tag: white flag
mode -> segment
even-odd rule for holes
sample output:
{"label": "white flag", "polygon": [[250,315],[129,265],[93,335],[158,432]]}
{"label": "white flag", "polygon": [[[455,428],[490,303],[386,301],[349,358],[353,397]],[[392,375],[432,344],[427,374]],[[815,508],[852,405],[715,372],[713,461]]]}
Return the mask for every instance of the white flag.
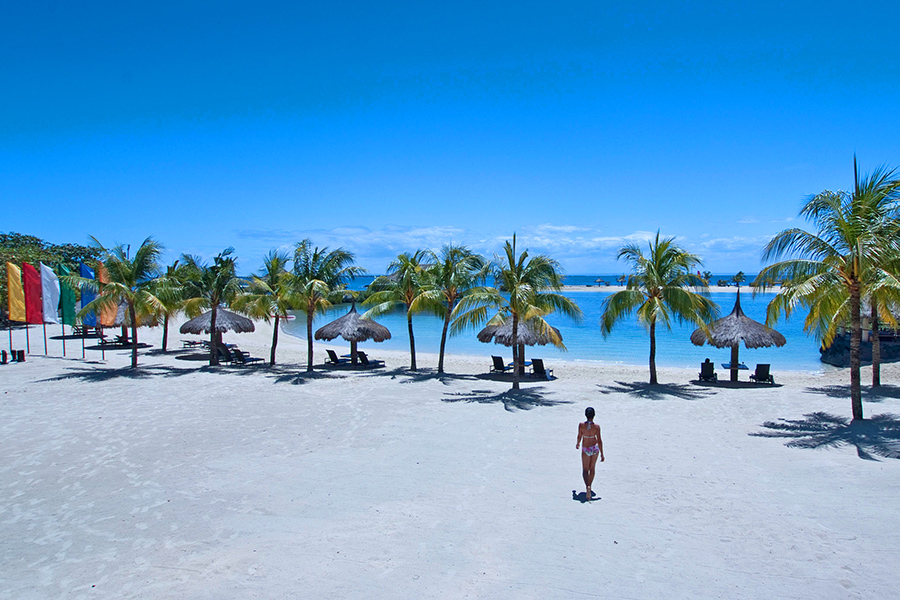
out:
{"label": "white flag", "polygon": [[45,323],[59,323],[58,310],[60,295],[60,284],[58,278],[52,269],[40,262],[42,297],[43,319]]}

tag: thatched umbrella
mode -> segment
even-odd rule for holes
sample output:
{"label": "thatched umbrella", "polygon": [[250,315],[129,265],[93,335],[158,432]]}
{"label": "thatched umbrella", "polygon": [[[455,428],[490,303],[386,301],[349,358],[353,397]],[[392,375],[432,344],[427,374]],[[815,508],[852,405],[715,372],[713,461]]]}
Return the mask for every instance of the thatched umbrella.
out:
{"label": "thatched umbrella", "polygon": [[[220,334],[226,331],[233,331],[239,333],[255,331],[255,327],[252,321],[248,318],[229,311],[222,308],[217,308],[216,331]],[[201,315],[184,323],[180,328],[180,333],[190,333],[194,334],[207,333],[211,333],[211,319],[212,311],[208,311]]]}
{"label": "thatched umbrella", "polygon": [[746,347],[751,349],[755,348],[776,346],[781,347],[785,345],[786,341],[785,337],[775,330],[746,316],[743,312],[740,305],[740,291],[739,288],[733,311],[727,316],[716,321],[708,326],[709,336],[701,329],[694,330],[690,338],[692,343],[698,346],[708,343],[718,348],[731,347],[731,381],[737,381],[739,345],[742,341]]}
{"label": "thatched umbrella", "polygon": [[330,341],[340,336],[351,343],[351,364],[357,364],[357,342],[371,339],[376,342],[381,342],[391,338],[391,333],[387,328],[374,321],[360,317],[354,303],[347,314],[318,329],[313,337],[317,340]]}
{"label": "thatched umbrella", "polygon": [[[562,345],[562,335],[556,327],[548,326],[543,332],[531,321],[519,321],[517,331],[517,348],[514,348],[514,360],[516,355],[520,355],[524,365],[524,346],[547,345],[547,344]],[[477,338],[484,343],[488,343],[492,340],[496,343],[508,346],[513,346],[512,333],[512,319],[507,317],[502,323],[487,326],[477,334]]]}

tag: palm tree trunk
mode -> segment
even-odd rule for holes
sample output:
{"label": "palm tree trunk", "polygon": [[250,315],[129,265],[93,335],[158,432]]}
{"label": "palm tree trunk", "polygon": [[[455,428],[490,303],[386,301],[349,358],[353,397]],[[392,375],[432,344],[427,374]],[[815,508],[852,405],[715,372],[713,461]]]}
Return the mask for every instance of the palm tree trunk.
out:
{"label": "palm tree trunk", "polygon": [[165,313],[164,318],[164,325],[162,341],[162,348],[163,352],[167,352],[167,343],[168,329],[169,315]]}
{"label": "palm tree trunk", "polygon": [[649,358],[650,378],[650,384],[655,385],[658,383],[655,358],[656,352],[655,325],[655,320],[650,322],[649,330],[650,336],[650,354]]}
{"label": "palm tree trunk", "polygon": [[452,307],[448,306],[443,325],[440,347],[438,369],[438,373],[441,374],[444,372],[444,360],[446,340],[450,319],[450,315]]}
{"label": "palm tree trunk", "polygon": [[860,357],[861,335],[861,327],[860,310],[861,306],[860,285],[858,280],[852,280],[850,287],[851,336],[850,361],[851,404],[853,419],[860,420],[864,419],[861,398]]}
{"label": "palm tree trunk", "polygon": [[128,310],[129,308],[129,314],[132,324],[132,368],[136,369],[138,365],[137,350],[138,350],[137,327],[136,312],[133,304],[129,302]]}
{"label": "palm tree trunk", "polygon": [[272,346],[270,356],[270,364],[273,365],[275,364],[275,359],[278,337],[279,319],[280,319],[279,315],[275,315],[275,320],[274,325]]}
{"label": "palm tree trunk", "polygon": [[416,359],[415,344],[412,319],[412,315],[408,310],[407,314],[408,320],[408,331],[410,343],[410,351],[411,357],[410,370],[415,371],[417,370]]}
{"label": "palm tree trunk", "polygon": [[[513,372],[513,379],[512,390],[520,390],[519,375],[519,371],[522,360],[521,352],[516,352],[514,357]],[[512,335],[512,344],[513,348],[518,348],[518,339],[517,335],[518,331],[518,316],[513,312]]]}
{"label": "palm tree trunk", "polygon": [[218,355],[218,339],[216,327],[217,323],[217,307],[214,302],[211,311],[211,321],[210,344],[210,353],[209,366],[216,366],[219,364]]}
{"label": "palm tree trunk", "polygon": [[313,335],[312,330],[313,314],[313,310],[308,307],[307,314],[307,351],[308,355],[307,366],[307,372],[313,372]]}
{"label": "palm tree trunk", "polygon": [[880,387],[880,339],[878,333],[880,328],[876,301],[874,297],[871,300],[872,305],[871,309],[872,363],[872,387],[876,388]]}

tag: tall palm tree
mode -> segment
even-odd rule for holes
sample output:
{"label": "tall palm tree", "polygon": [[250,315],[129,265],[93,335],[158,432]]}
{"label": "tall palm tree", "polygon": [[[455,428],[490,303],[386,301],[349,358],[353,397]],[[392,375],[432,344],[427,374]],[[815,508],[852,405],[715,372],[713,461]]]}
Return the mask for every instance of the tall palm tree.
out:
{"label": "tall palm tree", "polygon": [[897,205],[900,198],[900,182],[895,171],[880,167],[867,176],[860,177],[854,156],[854,187],[852,192],[838,191],[824,191],[810,198],[799,212],[818,230],[814,234],[798,228],[787,229],[776,235],[763,249],[763,259],[779,261],[762,270],[755,283],[759,288],[780,280],[783,286],[767,308],[767,323],[774,323],[782,313],[787,317],[799,305],[809,309],[804,329],[815,331],[826,347],[831,343],[841,327],[850,324],[850,377],[851,409],[854,420],[864,418],[861,397],[860,356],[861,334],[861,302],[869,287],[883,275],[892,275],[885,269],[900,253],[900,231],[897,220]]}
{"label": "tall palm tree", "polygon": [[[544,317],[557,311],[575,319],[580,319],[583,313],[574,301],[558,292],[562,289],[562,273],[558,262],[544,255],[529,257],[527,249],[519,254],[516,247],[516,236],[510,241],[505,242],[503,256],[496,256],[491,270],[498,287],[486,287],[476,288],[460,300],[456,308],[452,332],[457,332],[467,327],[479,325],[485,321],[490,308],[495,307],[499,310],[490,322],[500,324],[508,318],[512,318],[512,347],[517,348],[519,325],[526,321],[537,331],[547,334],[555,345],[564,348],[561,341]],[[523,365],[521,351],[514,354],[513,389],[519,389],[519,375]]]}
{"label": "tall palm tree", "polygon": [[366,318],[385,314],[402,305],[406,311],[410,344],[410,370],[417,371],[415,343],[412,318],[414,313],[411,305],[422,290],[425,270],[433,256],[430,252],[420,249],[411,254],[403,252],[389,264],[386,277],[378,277],[369,288],[375,290],[362,304],[372,307],[362,316]]}
{"label": "tall palm tree", "polygon": [[443,322],[438,365],[438,373],[444,373],[444,361],[447,335],[454,309],[459,301],[482,281],[487,273],[488,265],[484,258],[462,245],[447,244],[443,247],[440,254],[433,257],[433,264],[427,269],[421,293],[416,297],[411,306],[413,312],[428,311],[443,318]]}
{"label": "tall palm tree", "polygon": [[280,321],[290,318],[288,312],[294,307],[293,276],[287,269],[291,259],[289,253],[273,250],[265,257],[263,269],[252,278],[248,291],[237,299],[234,304],[235,308],[255,318],[260,318],[269,323],[274,318],[273,335],[270,356],[270,364],[274,365],[276,361],[276,351]]}
{"label": "tall palm tree", "polygon": [[91,237],[92,241],[101,253],[103,262],[108,274],[109,283],[102,283],[95,279],[88,279],[72,276],[66,277],[67,283],[74,286],[85,286],[98,292],[97,297],[81,309],[79,315],[82,316],[90,312],[99,312],[105,309],[118,307],[121,302],[125,303],[132,330],[132,355],[131,368],[138,368],[137,351],[138,347],[137,328],[141,319],[148,316],[158,314],[162,307],[162,302],[154,293],[155,280],[159,277],[159,259],[164,247],[151,237],[147,237],[131,258],[127,246],[119,245],[107,250],[96,238]]}
{"label": "tall palm tree", "polygon": [[328,252],[328,247],[322,248],[314,247],[310,239],[305,239],[295,245],[293,261],[293,291],[297,308],[305,313],[307,322],[307,372],[313,372],[313,341],[312,322],[315,314],[325,312],[336,301],[340,301],[347,283],[355,277],[365,273],[364,269],[353,265],[355,258],[353,253],[339,248]]}
{"label": "tall palm tree", "polygon": [[162,348],[163,352],[167,352],[168,332],[168,326],[170,318],[179,312],[184,307],[183,288],[182,280],[185,273],[183,266],[179,266],[179,260],[175,260],[172,264],[167,266],[164,277],[158,278],[154,281],[154,293],[160,301],[160,309],[163,319],[163,327]]}
{"label": "tall palm tree", "polygon": [[650,353],[649,358],[650,384],[658,384],[656,368],[656,327],[659,322],[670,330],[672,321],[695,323],[703,328],[716,317],[717,307],[708,297],[708,289],[703,279],[693,274],[702,263],[698,257],[675,244],[674,238],[661,239],[658,230],[655,237],[649,244],[649,253],[645,256],[638,244],[629,244],[619,250],[617,259],[624,259],[632,265],[632,273],[628,279],[626,289],[610,295],[604,302],[604,308],[600,323],[603,336],[608,336],[617,321],[636,311],[638,321],[648,327],[650,336]]}
{"label": "tall palm tree", "polygon": [[233,256],[234,249],[229,247],[215,257],[212,265],[207,265],[193,255],[183,255],[182,260],[185,264],[186,279],[184,287],[185,293],[184,309],[188,316],[195,317],[207,310],[211,311],[210,353],[209,366],[218,365],[218,347],[220,335],[216,330],[218,308],[222,305],[228,306],[242,293],[241,280],[236,274],[236,260]]}

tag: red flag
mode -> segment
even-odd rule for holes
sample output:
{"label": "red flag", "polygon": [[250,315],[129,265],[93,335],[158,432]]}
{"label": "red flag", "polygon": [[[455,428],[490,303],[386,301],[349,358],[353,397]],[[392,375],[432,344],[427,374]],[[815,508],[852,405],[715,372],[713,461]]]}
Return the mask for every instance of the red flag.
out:
{"label": "red flag", "polygon": [[23,262],[22,269],[25,296],[26,318],[26,322],[30,324],[43,324],[41,284],[41,277],[38,271],[32,266]]}

